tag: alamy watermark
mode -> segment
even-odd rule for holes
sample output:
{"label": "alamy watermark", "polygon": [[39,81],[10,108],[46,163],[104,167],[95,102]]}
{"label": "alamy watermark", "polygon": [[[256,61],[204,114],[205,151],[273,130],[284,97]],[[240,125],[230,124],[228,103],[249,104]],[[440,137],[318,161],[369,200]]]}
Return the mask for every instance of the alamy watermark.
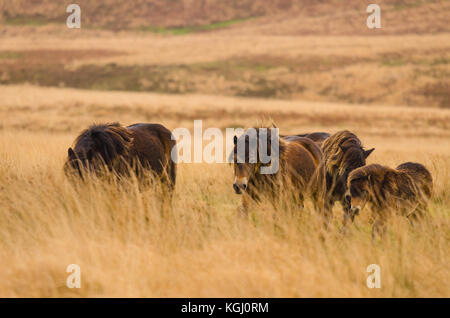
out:
{"label": "alamy watermark", "polygon": [[369,29],[380,28],[381,28],[381,9],[379,5],[375,4],[371,4],[367,7],[366,12],[370,14],[366,20],[366,24]]}
{"label": "alamy watermark", "polygon": [[[67,27],[71,29],[77,29],[81,28],[81,7],[77,4],[71,4],[66,7],[66,12],[71,14],[67,17],[66,23]],[[370,14],[366,20],[366,24],[369,29],[377,29],[381,28],[381,9],[379,5],[375,4],[369,4],[367,7],[366,12]]]}
{"label": "alamy watermark", "polygon": [[77,4],[69,4],[71,5],[67,6],[66,11],[67,13],[71,13],[68,17],[66,21],[66,24],[68,28],[72,29],[77,28],[81,28],[81,9],[79,5]]}
{"label": "alamy watermark", "polygon": [[370,264],[366,269],[367,273],[371,273],[368,277],[366,283],[368,288],[372,289],[375,288],[381,288],[381,270],[380,265],[376,264]]}
{"label": "alamy watermark", "polygon": [[[194,120],[193,136],[187,128],[177,128],[172,131],[172,139],[177,141],[177,146],[172,149],[171,154],[171,159],[176,163],[199,163],[203,162],[210,163],[260,163],[260,174],[275,174],[279,168],[279,128],[249,128],[245,130],[242,128],[225,128],[225,138],[220,128],[207,128],[203,133],[203,127],[202,120]],[[204,141],[209,142],[203,147]]]}
{"label": "alamy watermark", "polygon": [[[71,264],[66,267],[66,272],[71,274],[66,278],[66,286],[71,289],[74,288],[81,288],[81,269],[79,265],[75,264]],[[376,264],[371,264],[366,268],[366,272],[371,274],[367,278],[366,283],[367,287],[371,289],[377,288],[377,289],[381,288],[381,269],[380,265]],[[187,307],[181,310],[184,312],[189,312]]]}
{"label": "alamy watermark", "polygon": [[66,282],[66,286],[71,289],[74,288],[81,288],[81,269],[79,265],[75,264],[71,264],[67,266],[66,271],[68,273],[72,273],[67,277]]}

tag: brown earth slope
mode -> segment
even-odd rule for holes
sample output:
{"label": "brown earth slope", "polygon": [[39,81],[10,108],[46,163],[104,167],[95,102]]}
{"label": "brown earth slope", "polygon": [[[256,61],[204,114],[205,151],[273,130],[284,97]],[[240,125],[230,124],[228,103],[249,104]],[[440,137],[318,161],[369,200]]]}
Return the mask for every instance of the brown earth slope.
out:
{"label": "brown earth slope", "polygon": [[[271,1],[259,0],[247,0],[231,1],[209,0],[194,1],[190,0],[158,0],[132,1],[110,0],[96,1],[80,0],[76,2],[82,9],[83,23],[87,26],[118,30],[149,26],[167,27],[179,27],[208,25],[213,23],[259,17],[263,18],[253,24],[256,30],[272,34],[369,34],[366,28],[360,28],[359,23],[366,18],[360,15],[372,1],[350,0],[343,1],[335,0],[275,0]],[[450,31],[447,23],[450,4],[447,0],[381,0],[376,2],[382,7],[383,23],[389,29],[380,32],[391,34],[398,33],[430,33]],[[21,24],[40,25],[55,22],[64,22],[67,16],[65,11],[67,4],[53,0],[1,0],[0,5],[0,19],[6,24]]]}
{"label": "brown earth slope", "polygon": [[317,101],[438,107],[450,108],[450,34],[447,20],[450,9],[450,1],[405,1],[393,0],[379,1],[382,11],[382,29],[371,30],[366,27],[366,6],[371,1],[293,1],[285,0],[269,1],[141,1],[125,2],[113,0],[98,2],[81,0],[82,26],[81,30],[70,30],[65,25],[66,11],[61,2],[44,0],[20,0],[16,1],[0,1],[0,12],[2,17],[0,49],[0,85],[29,83],[37,85],[102,90],[139,91],[177,94],[196,93],[214,95],[308,100]]}

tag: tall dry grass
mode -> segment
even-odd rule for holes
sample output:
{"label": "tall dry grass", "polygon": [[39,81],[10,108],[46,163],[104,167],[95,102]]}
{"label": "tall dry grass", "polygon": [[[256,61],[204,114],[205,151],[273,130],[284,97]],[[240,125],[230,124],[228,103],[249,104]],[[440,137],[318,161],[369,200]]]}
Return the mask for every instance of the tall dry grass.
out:
{"label": "tall dry grass", "polygon": [[[8,116],[0,135],[0,257],[2,268],[0,272],[0,295],[8,297],[98,297],[102,296],[195,297],[449,297],[450,291],[447,283],[450,278],[449,261],[450,172],[448,138],[430,134],[419,137],[404,121],[405,129],[411,129],[412,137],[406,138],[396,135],[386,136],[362,125],[353,127],[366,145],[378,148],[368,162],[377,162],[393,166],[405,161],[420,161],[430,169],[435,180],[435,192],[429,208],[429,217],[422,223],[412,227],[404,218],[395,217],[389,221],[389,229],[384,241],[371,242],[368,212],[364,212],[346,235],[339,233],[342,209],[335,207],[334,226],[326,232],[320,220],[309,204],[302,213],[289,202],[281,208],[265,201],[259,205],[252,205],[248,220],[238,216],[239,197],[232,190],[232,168],[225,164],[182,164],[178,166],[177,184],[171,213],[162,214],[158,194],[152,189],[140,190],[133,180],[120,185],[93,179],[86,184],[69,182],[63,175],[62,168],[67,148],[76,136],[76,132],[52,131],[41,125],[33,132],[31,123],[20,130],[6,124],[13,118]],[[82,275],[82,289],[70,289],[65,286],[68,264],[80,264]],[[369,289],[366,285],[368,264],[379,264],[381,268],[381,289]],[[34,112],[33,120],[52,121],[55,128],[61,119]],[[293,126],[291,121],[280,118],[279,126],[285,131],[298,131],[301,127]],[[58,96],[56,91],[33,99],[37,106]],[[338,116],[341,107],[322,109],[329,117]],[[72,94],[89,104],[91,92]],[[26,119],[29,109],[15,112],[15,119]],[[340,125],[322,126],[316,128],[332,132],[340,129]],[[66,116],[74,116],[82,123],[92,119],[66,112]],[[185,112],[194,117],[203,113],[195,109]],[[9,95],[4,102],[13,104],[15,99]],[[229,123],[226,118],[216,118],[217,122]],[[160,96],[160,100],[168,102],[172,98]],[[253,101],[239,100],[242,106]],[[55,104],[52,112],[64,106]],[[366,108],[353,107],[355,113]],[[431,132],[439,128],[422,128]]]}
{"label": "tall dry grass", "polygon": [[[0,1],[0,234],[0,297],[132,297],[449,297],[450,213],[450,112],[448,108],[449,34],[447,11],[450,1],[382,0],[382,30],[366,29],[366,2],[352,0],[350,4],[335,6],[339,1],[237,1],[233,5],[209,0],[204,8],[195,1],[176,0],[170,10],[162,0],[140,1],[140,5],[118,1],[81,1],[83,26],[79,31],[65,28],[65,5],[52,1]],[[346,235],[340,232],[342,209],[335,206],[333,225],[327,232],[309,203],[302,212],[291,201],[275,206],[266,201],[251,206],[249,218],[238,217],[240,198],[232,191],[233,169],[225,164],[180,164],[172,209],[161,214],[161,199],[157,189],[140,189],[133,179],[119,184],[95,179],[72,183],[64,177],[62,167],[68,148],[80,130],[95,122],[159,122],[171,129],[182,127],[192,129],[194,119],[202,119],[204,128],[250,127],[260,120],[274,119],[283,134],[350,129],[358,135],[366,146],[377,148],[368,161],[394,167],[405,161],[420,161],[432,171],[435,187],[426,221],[412,227],[403,217],[392,217],[385,240],[371,242],[369,212],[362,213]],[[150,75],[163,84],[194,87],[183,95],[110,91],[140,80],[132,89],[156,92],[146,81]],[[79,264],[82,276],[81,289],[68,289],[66,283],[68,264]],[[367,265],[381,265],[381,290],[366,287]],[[189,26],[232,20],[252,16],[215,31],[199,32]],[[140,26],[185,27],[186,35],[178,36]],[[105,86],[83,86],[85,77],[75,78],[84,68],[95,85],[104,81]],[[236,98],[249,87],[249,96],[266,96],[272,99]],[[144,73],[156,68],[157,73]]]}

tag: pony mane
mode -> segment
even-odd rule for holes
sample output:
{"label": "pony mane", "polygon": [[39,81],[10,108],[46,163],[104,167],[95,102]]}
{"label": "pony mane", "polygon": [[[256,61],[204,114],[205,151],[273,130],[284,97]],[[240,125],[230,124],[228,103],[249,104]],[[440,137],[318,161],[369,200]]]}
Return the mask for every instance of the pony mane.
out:
{"label": "pony mane", "polygon": [[92,125],[81,133],[76,139],[75,144],[75,148],[81,147],[82,149],[84,143],[90,141],[94,146],[95,152],[99,154],[108,165],[117,157],[124,157],[128,156],[133,140],[132,134],[129,130],[115,121],[114,123],[100,124],[96,124]]}
{"label": "pony mane", "polygon": [[[268,133],[267,137],[267,141],[270,142],[271,140],[271,129],[278,128],[275,124],[276,123],[272,122],[271,125],[267,126],[262,125],[262,126],[255,128],[257,132],[258,140],[258,144],[259,142],[260,130],[262,129],[266,129]],[[283,153],[285,151],[286,147],[286,146],[289,142],[281,138],[281,135],[278,136],[279,148],[279,154]]]}
{"label": "pony mane", "polygon": [[[331,172],[331,171],[336,169],[341,170],[344,168],[339,166],[344,160],[354,162],[361,159],[364,151],[361,142],[357,136],[349,131],[345,130],[337,133],[331,136],[325,140],[322,146],[322,151],[324,155],[326,162],[326,169]],[[343,170],[338,172],[343,173]]]}
{"label": "pony mane", "polygon": [[[247,128],[244,132],[244,134],[239,137],[238,136],[238,140],[245,137],[248,130],[249,129],[255,129],[256,133],[257,143],[257,155],[259,155],[259,144],[260,130],[263,129],[267,129],[268,134],[267,137],[267,142],[270,143],[271,139],[271,128],[278,128],[274,125],[272,125],[272,127],[263,126],[257,127],[253,127]],[[282,139],[280,135],[278,138],[279,144],[279,153],[280,155],[285,152],[286,147],[289,142]],[[229,155],[228,158],[228,162],[232,164],[234,163],[237,149],[237,145],[234,145],[233,150]],[[271,148],[268,148],[269,153],[271,150]],[[246,158],[248,154],[246,152]]]}
{"label": "pony mane", "polygon": [[350,147],[358,147],[362,148],[362,144],[357,136],[349,131],[345,130],[337,133],[333,135],[326,139],[323,143],[322,150],[324,154],[328,157],[332,157],[332,156],[337,154],[342,153],[341,147],[349,148]]}

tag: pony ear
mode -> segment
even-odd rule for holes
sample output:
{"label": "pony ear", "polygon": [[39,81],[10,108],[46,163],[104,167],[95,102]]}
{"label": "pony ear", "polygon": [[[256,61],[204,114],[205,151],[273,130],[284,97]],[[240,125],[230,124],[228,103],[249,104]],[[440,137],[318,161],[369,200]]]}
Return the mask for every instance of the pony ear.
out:
{"label": "pony ear", "polygon": [[233,140],[234,144],[235,145],[236,145],[238,140],[237,136],[234,136]]}
{"label": "pony ear", "polygon": [[376,148],[374,148],[367,150],[364,151],[364,155],[366,159],[375,149]]}
{"label": "pony ear", "polygon": [[71,147],[69,147],[68,150],[68,155],[69,159],[75,159],[76,157],[75,153]]}

